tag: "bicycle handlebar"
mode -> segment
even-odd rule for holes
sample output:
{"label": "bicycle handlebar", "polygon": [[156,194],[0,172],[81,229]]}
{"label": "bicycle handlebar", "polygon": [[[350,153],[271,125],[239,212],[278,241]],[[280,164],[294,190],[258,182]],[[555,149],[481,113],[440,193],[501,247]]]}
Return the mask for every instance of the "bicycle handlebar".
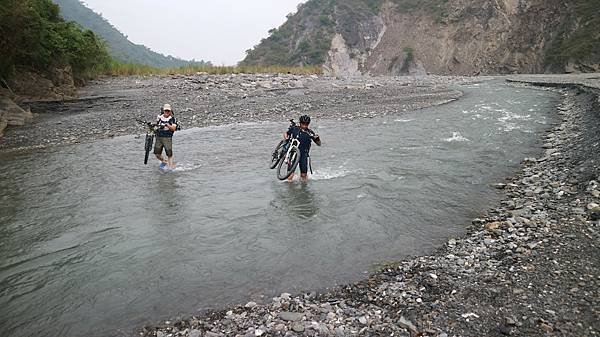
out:
{"label": "bicycle handlebar", "polygon": [[158,127],[158,123],[157,122],[151,123],[153,122],[147,122],[140,119],[134,119],[140,124],[145,125],[149,127]]}

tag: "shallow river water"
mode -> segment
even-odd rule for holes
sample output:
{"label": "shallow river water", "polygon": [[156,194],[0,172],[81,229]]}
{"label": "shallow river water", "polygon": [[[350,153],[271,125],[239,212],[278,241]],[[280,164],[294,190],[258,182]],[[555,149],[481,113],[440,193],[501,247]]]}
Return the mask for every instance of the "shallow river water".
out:
{"label": "shallow river water", "polygon": [[498,201],[499,195],[489,184],[500,182],[516,170],[522,158],[538,154],[540,134],[550,126],[556,93],[504,86],[498,81],[459,87],[466,95],[458,101],[441,106],[382,118],[346,120],[317,120],[310,126],[321,135],[324,146],[311,149],[314,174],[308,183],[277,181],[274,170],[267,169],[269,153],[289,124],[285,121],[230,125],[180,131],[174,139],[178,168],[170,174],[160,174],[156,162],[143,166],[143,138],[128,136],[4,159],[0,164],[0,336],[105,336],[131,332],[135,327],[179,315],[251,300],[259,302],[283,291],[321,290],[329,286],[359,280],[375,264],[433,250],[449,237],[460,235],[471,219]]}

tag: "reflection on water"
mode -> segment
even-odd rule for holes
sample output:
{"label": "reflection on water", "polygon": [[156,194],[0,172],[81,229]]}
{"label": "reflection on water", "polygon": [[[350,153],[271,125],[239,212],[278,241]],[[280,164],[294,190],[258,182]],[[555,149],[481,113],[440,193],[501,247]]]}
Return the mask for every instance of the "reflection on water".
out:
{"label": "reflection on water", "polygon": [[[245,301],[279,293],[321,288],[361,278],[373,263],[423,253],[463,230],[463,224],[496,201],[496,191],[488,186],[513,172],[523,158],[537,152],[538,133],[544,130],[555,94],[486,83],[466,89],[466,97],[455,103],[393,117],[338,121],[317,119],[312,127],[323,137],[324,145],[311,150],[315,173],[308,183],[277,181],[274,170],[267,169],[270,153],[288,123],[253,123],[183,130],[174,138],[178,168],[170,174],[159,174],[157,162],[143,166],[142,139],[122,137],[11,158],[0,163],[0,336],[105,336],[164,318]],[[115,164],[115,154],[105,149],[122,149],[122,158]]]}
{"label": "reflection on water", "polygon": [[276,198],[271,201],[271,205],[276,208],[281,208],[294,217],[301,219],[309,219],[316,215],[319,210],[318,202],[312,189],[308,182],[301,182],[295,181],[293,182],[289,182],[275,183],[272,185],[276,196]]}
{"label": "reflection on water", "polygon": [[170,217],[174,217],[181,213],[183,205],[182,199],[184,196],[179,194],[181,187],[177,181],[175,175],[171,174],[163,174],[155,181],[151,183],[154,195],[148,195],[148,204],[153,210],[155,215],[160,218]]}

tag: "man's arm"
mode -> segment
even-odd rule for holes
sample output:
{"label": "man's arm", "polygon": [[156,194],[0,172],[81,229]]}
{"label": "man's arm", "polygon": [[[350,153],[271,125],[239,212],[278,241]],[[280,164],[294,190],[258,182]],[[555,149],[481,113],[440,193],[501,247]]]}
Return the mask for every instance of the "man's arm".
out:
{"label": "man's arm", "polygon": [[177,124],[175,123],[173,124],[169,124],[165,125],[171,132],[175,132],[177,128]]}
{"label": "man's arm", "polygon": [[321,146],[321,143],[320,136],[313,131],[311,130],[309,130],[309,135],[310,135],[312,140],[319,146]]}
{"label": "man's arm", "polygon": [[175,132],[177,129],[177,123],[175,119],[176,118],[172,118],[169,122],[169,123],[165,125],[171,132]]}
{"label": "man's arm", "polygon": [[319,135],[315,134],[316,135],[312,136],[312,140],[319,146],[321,146],[321,140]]}

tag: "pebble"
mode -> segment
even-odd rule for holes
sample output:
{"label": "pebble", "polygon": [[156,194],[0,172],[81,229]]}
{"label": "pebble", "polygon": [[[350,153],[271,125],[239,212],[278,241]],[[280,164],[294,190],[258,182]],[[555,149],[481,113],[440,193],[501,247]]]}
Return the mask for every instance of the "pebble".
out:
{"label": "pebble", "polygon": [[224,335],[220,333],[216,333],[211,331],[209,331],[205,333],[204,337],[224,337]]}
{"label": "pebble", "polygon": [[302,313],[288,312],[280,312],[278,315],[278,317],[285,321],[298,321],[302,319],[303,315]]}
{"label": "pebble", "polygon": [[296,332],[301,333],[305,331],[305,327],[301,324],[299,323],[295,323],[293,324],[292,325],[292,330]]}
{"label": "pebble", "polygon": [[410,332],[412,336],[414,333],[415,335],[418,334],[418,330],[416,326],[409,320],[402,316],[402,317],[399,318],[398,323],[399,326],[404,328]]}

